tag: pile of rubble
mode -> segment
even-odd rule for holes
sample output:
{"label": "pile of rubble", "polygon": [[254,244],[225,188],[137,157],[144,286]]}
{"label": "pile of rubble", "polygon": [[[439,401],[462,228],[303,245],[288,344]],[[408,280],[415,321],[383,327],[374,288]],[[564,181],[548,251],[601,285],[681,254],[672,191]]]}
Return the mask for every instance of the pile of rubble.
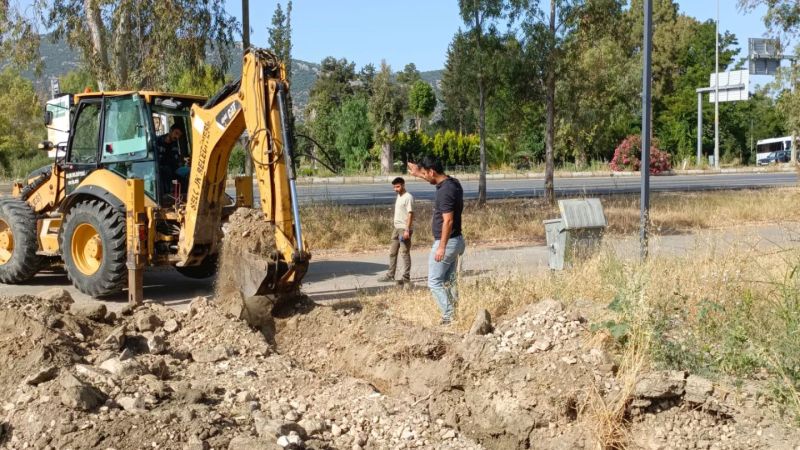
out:
{"label": "pile of rubble", "polygon": [[[65,290],[55,289],[39,295],[0,299],[0,366],[0,448],[17,449],[140,448],[191,449],[374,449],[417,448],[458,449],[505,448],[596,448],[586,404],[592,394],[609,400],[625,392],[617,379],[615,358],[587,327],[591,319],[554,301],[543,301],[494,327],[486,315],[474,334],[459,335],[445,330],[421,328],[389,316],[381,305],[353,303],[324,307],[306,301],[276,320],[272,331],[256,330],[224,313],[213,301],[197,297],[183,313],[153,303],[112,314],[101,304],[75,305]],[[750,394],[682,372],[651,372],[641,377],[631,397],[626,417],[631,445],[646,448],[784,448],[792,450],[800,438],[796,430],[767,415],[757,390]]]}

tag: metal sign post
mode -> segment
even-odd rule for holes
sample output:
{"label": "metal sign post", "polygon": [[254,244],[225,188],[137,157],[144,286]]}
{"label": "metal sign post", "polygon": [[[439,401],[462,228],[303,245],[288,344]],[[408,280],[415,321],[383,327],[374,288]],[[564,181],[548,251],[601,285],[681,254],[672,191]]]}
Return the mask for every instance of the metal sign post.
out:
{"label": "metal sign post", "polygon": [[640,224],[640,259],[645,260],[648,254],[649,195],[649,176],[651,129],[651,81],[652,25],[652,0],[644,0],[644,40],[642,112],[641,167],[640,165],[641,177]]}

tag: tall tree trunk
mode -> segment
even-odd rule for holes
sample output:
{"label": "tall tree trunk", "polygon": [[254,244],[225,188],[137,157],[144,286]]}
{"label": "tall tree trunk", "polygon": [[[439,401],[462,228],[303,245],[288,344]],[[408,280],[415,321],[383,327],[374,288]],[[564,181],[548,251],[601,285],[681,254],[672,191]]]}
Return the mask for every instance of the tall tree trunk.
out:
{"label": "tall tree trunk", "polygon": [[416,114],[415,119],[416,130],[418,133],[421,132],[422,120],[421,116],[417,115]]}
{"label": "tall tree trunk", "polygon": [[94,51],[94,56],[99,67],[95,66],[95,77],[98,83],[98,86],[101,91],[107,89],[107,81],[110,74],[108,56],[108,50],[106,44],[100,8],[98,0],[84,0],[84,5],[86,16],[87,27],[89,28],[92,44]]}
{"label": "tall tree trunk", "polygon": [[548,61],[546,79],[546,131],[545,144],[546,148],[545,159],[545,200],[551,204],[555,204],[554,181],[554,142],[555,126],[554,122],[555,116],[555,69],[554,65],[555,61],[555,17],[556,9],[555,0],[550,0],[550,6],[549,37],[551,41],[547,59]]}
{"label": "tall tree trunk", "polygon": [[381,175],[387,175],[391,172],[393,167],[392,150],[391,142],[387,141],[381,144]]}
{"label": "tall tree trunk", "polygon": [[478,60],[478,72],[477,76],[478,80],[479,106],[479,121],[478,125],[479,137],[479,147],[480,163],[478,193],[478,206],[481,207],[485,206],[486,200],[486,175],[487,171],[486,158],[485,133],[485,94],[483,74],[481,46],[482,24],[478,7],[475,1],[475,21],[476,45]]}
{"label": "tall tree trunk", "polygon": [[118,11],[119,15],[114,37],[114,61],[115,73],[111,75],[117,80],[114,87],[122,89],[128,89],[133,87],[129,85],[129,73],[128,54],[129,50],[128,43],[131,41],[130,36],[131,31],[130,26],[130,4],[125,2],[120,5]]}

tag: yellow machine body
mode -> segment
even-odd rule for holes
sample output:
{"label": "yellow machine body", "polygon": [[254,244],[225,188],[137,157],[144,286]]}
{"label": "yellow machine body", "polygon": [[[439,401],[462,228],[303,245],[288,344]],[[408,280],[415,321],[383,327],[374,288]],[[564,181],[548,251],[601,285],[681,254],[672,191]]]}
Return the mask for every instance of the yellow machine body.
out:
{"label": "yellow machine body", "polygon": [[[0,260],[0,282],[16,282],[32,270],[19,271],[16,267],[30,260],[61,256],[66,266],[75,266],[70,278],[94,277],[84,290],[91,294],[107,294],[124,286],[117,273],[105,275],[104,270],[119,271],[120,259],[128,270],[140,270],[148,266],[171,265],[188,274],[204,274],[201,268],[215,264],[221,243],[221,225],[237,206],[253,206],[253,178],[239,176],[235,181],[236,195],[232,199],[226,194],[229,158],[244,131],[249,137],[246,146],[254,163],[260,208],[266,220],[275,224],[275,240],[280,261],[276,282],[261,285],[258,275],[242,292],[247,295],[291,292],[297,289],[311,259],[301,235],[286,107],[288,91],[284,68],[273,54],[253,48],[245,54],[241,80],[226,86],[213,98],[148,91],[95,92],[74,95],[69,143],[63,143],[64,156],[14,186],[11,199],[0,203],[0,247],[5,246],[11,265]],[[185,132],[179,143],[187,147],[189,173],[181,182],[165,168],[160,147],[171,121]],[[29,213],[35,217],[35,250],[22,223],[29,223]],[[120,254],[119,226],[124,230],[124,249]],[[263,271],[269,266],[255,263],[252,270]],[[127,284],[142,283],[131,275]]]}

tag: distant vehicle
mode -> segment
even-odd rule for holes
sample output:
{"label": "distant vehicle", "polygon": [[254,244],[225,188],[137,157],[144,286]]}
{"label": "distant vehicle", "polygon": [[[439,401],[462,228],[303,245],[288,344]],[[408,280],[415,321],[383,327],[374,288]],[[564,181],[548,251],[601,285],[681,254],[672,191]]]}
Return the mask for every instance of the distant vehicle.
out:
{"label": "distant vehicle", "polygon": [[786,163],[790,161],[791,157],[791,151],[780,150],[782,151],[777,151],[768,153],[766,157],[758,161],[758,165],[767,165],[775,163]]}
{"label": "distant vehicle", "polygon": [[[789,136],[774,138],[764,139],[757,141],[756,148],[756,161],[757,165],[765,165],[777,162],[788,162],[790,159],[792,147],[792,137]],[[790,155],[787,156],[785,161],[781,161],[784,153]],[[770,162],[766,159],[772,155]],[[776,155],[779,151],[781,155]]]}

